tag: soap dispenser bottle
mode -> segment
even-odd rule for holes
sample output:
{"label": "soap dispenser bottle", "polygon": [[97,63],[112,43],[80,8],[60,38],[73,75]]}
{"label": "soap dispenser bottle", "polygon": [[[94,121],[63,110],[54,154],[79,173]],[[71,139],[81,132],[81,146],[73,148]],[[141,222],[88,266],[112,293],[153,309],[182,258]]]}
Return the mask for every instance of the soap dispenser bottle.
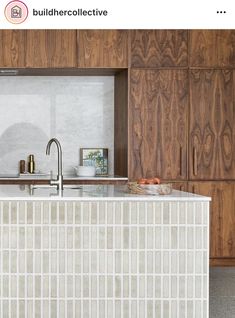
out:
{"label": "soap dispenser bottle", "polygon": [[35,173],[35,166],[34,155],[30,154],[29,156],[28,167],[28,172],[32,174]]}

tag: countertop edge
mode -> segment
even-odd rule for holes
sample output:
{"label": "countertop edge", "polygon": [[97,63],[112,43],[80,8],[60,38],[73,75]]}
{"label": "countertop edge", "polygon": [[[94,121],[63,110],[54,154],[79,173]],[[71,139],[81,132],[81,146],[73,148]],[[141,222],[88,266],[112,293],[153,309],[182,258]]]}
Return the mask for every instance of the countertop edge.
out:
{"label": "countertop edge", "polygon": [[50,197],[8,197],[0,198],[0,202],[3,201],[65,201],[99,201],[124,201],[149,202],[182,202],[210,202],[211,198],[210,197],[188,198],[179,198],[175,197],[175,198],[166,197],[162,196],[150,197],[149,198],[145,196],[142,198],[138,196],[139,197],[84,197],[68,197],[52,196]]}

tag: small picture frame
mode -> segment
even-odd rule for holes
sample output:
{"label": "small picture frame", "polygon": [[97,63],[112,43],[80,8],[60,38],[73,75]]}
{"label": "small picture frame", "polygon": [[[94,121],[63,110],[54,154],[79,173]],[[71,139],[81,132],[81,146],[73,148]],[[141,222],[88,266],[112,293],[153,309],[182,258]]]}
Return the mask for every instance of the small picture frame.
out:
{"label": "small picture frame", "polygon": [[95,166],[96,168],[96,175],[108,176],[108,149],[106,148],[81,148],[80,151],[80,165],[87,166]]}

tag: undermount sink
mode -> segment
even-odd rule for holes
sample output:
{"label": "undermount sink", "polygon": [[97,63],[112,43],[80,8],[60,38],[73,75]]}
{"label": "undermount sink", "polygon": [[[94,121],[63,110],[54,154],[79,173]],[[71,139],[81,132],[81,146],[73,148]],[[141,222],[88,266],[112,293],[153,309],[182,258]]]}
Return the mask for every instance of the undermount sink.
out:
{"label": "undermount sink", "polygon": [[58,191],[57,186],[51,185],[30,185],[29,188],[29,195],[32,196],[39,195],[39,196],[43,195],[47,195],[51,197],[63,197],[64,195],[68,195],[73,194],[70,192],[77,193],[78,196],[82,190],[82,188],[81,186],[73,185],[64,185],[64,186],[63,190],[59,190]]}
{"label": "undermount sink", "polygon": [[32,196],[36,196],[43,197],[41,196],[59,197],[57,196],[62,197],[66,196],[71,197],[87,197],[87,196],[91,197],[95,197],[104,196],[105,192],[108,196],[107,187],[107,186],[102,185],[96,186],[98,185],[82,185],[70,184],[64,185],[64,189],[62,190],[57,190],[56,186],[47,185],[43,184],[45,185],[30,185],[28,189],[29,189],[29,195]]}

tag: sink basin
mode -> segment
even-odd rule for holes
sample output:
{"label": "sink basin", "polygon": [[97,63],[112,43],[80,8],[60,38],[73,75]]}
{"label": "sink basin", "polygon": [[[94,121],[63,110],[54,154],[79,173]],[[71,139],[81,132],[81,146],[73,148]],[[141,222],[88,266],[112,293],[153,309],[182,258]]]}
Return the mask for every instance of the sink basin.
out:
{"label": "sink basin", "polygon": [[82,192],[82,187],[77,185],[64,185],[64,187],[63,191],[57,190],[57,188],[56,186],[44,185],[32,185],[30,186],[29,187],[29,194],[32,196],[42,196],[59,197],[75,195],[80,195],[81,190]]}
{"label": "sink basin", "polygon": [[[113,195],[113,188],[108,188],[107,185],[81,185],[71,184],[69,185],[65,185],[63,191],[57,190],[56,186],[44,185],[32,185],[28,187],[28,190],[30,196],[40,197],[53,197],[51,198],[64,197],[72,198],[79,197],[86,197],[84,198],[91,197],[101,197]],[[24,185],[25,189],[27,186]]]}

